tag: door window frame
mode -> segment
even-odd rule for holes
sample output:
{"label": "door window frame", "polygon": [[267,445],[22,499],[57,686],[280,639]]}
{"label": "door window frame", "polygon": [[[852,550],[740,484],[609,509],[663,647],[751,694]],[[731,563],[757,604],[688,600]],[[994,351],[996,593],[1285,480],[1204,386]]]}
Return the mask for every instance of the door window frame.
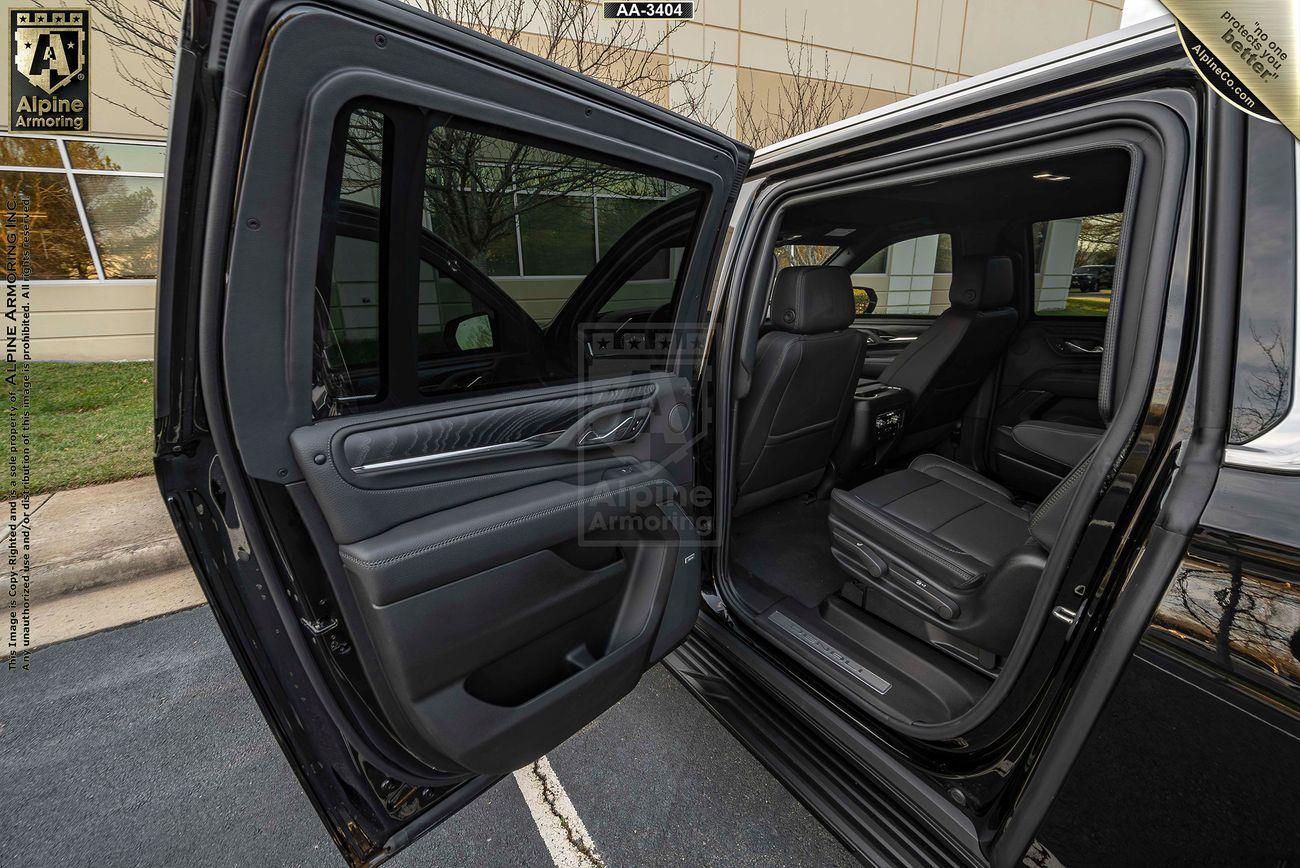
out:
{"label": "door window frame", "polygon": [[[279,480],[299,478],[287,440],[289,432],[312,421],[312,339],[316,268],[329,155],[338,119],[348,104],[382,93],[385,101],[494,126],[602,160],[703,188],[706,193],[695,244],[684,267],[681,318],[697,317],[723,236],[722,227],[748,161],[748,151],[732,140],[612,91],[597,98],[576,99],[571,73],[532,68],[528,59],[467,35],[465,49],[491,55],[492,64],[449,51],[430,64],[428,43],[400,38],[376,52],[373,24],[314,9],[285,19],[273,33],[260,73],[263,80],[276,79],[277,87],[259,89],[257,123],[252,126],[243,151],[227,287],[224,365],[235,437],[244,444],[245,469],[256,478]],[[323,39],[365,55],[357,67],[339,69],[338,58],[318,52]],[[668,368],[692,377],[694,353],[679,345],[669,355]],[[283,348],[278,353],[239,353],[240,339],[270,335],[261,345]],[[288,228],[286,232],[260,233],[251,224]],[[293,142],[296,162],[286,160],[285,142]],[[661,122],[653,125],[642,116],[649,111]],[[420,406],[439,404],[450,399],[431,399]],[[418,211],[409,222],[419,226]]]}

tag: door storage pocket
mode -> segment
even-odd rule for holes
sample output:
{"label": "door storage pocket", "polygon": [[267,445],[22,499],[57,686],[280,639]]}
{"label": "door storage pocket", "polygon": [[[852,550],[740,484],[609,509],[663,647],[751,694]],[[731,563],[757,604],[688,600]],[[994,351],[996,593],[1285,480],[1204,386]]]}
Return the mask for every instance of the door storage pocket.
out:
{"label": "door storage pocket", "polygon": [[465,682],[465,689],[471,696],[494,705],[513,706],[523,703],[586,669],[605,655],[621,600],[613,599],[472,673]]}

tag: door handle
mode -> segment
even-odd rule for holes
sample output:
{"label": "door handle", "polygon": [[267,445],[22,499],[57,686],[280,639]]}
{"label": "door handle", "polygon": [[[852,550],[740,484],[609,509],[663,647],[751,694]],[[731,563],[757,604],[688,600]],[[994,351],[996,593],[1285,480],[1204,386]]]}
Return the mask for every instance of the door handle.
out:
{"label": "door handle", "polygon": [[1102,354],[1104,351],[1104,346],[1100,345],[1093,347],[1086,347],[1068,339],[1063,341],[1063,346],[1072,352],[1093,355]]}
{"label": "door handle", "polygon": [[625,417],[603,432],[599,432],[593,427],[584,433],[578,441],[577,445],[581,447],[603,445],[629,441],[637,436],[649,415],[648,411],[642,410]]}

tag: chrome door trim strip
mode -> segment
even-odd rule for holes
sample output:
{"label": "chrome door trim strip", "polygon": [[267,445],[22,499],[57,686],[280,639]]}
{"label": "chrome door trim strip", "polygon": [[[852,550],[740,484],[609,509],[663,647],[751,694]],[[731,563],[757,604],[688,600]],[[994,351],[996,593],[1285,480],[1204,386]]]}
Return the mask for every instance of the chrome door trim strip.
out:
{"label": "chrome door trim strip", "polygon": [[451,461],[482,456],[500,452],[532,449],[552,443],[564,432],[558,431],[539,434],[523,440],[430,454],[370,463],[352,467],[354,473],[369,473],[405,467],[428,466]]}

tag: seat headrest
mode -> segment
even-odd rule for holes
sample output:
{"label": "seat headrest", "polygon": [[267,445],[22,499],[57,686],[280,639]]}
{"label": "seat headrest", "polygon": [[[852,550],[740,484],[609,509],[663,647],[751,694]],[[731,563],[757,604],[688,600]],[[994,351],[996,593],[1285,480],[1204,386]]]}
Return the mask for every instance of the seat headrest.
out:
{"label": "seat headrest", "polygon": [[949,296],[951,307],[970,310],[989,310],[1009,305],[1013,296],[1013,276],[1011,260],[1005,256],[986,256],[973,255],[960,257],[955,264]]}
{"label": "seat headrest", "polygon": [[778,272],[771,303],[771,323],[774,328],[793,333],[813,334],[840,330],[849,327],[855,316],[853,289],[849,269],[837,266],[790,266]]}

